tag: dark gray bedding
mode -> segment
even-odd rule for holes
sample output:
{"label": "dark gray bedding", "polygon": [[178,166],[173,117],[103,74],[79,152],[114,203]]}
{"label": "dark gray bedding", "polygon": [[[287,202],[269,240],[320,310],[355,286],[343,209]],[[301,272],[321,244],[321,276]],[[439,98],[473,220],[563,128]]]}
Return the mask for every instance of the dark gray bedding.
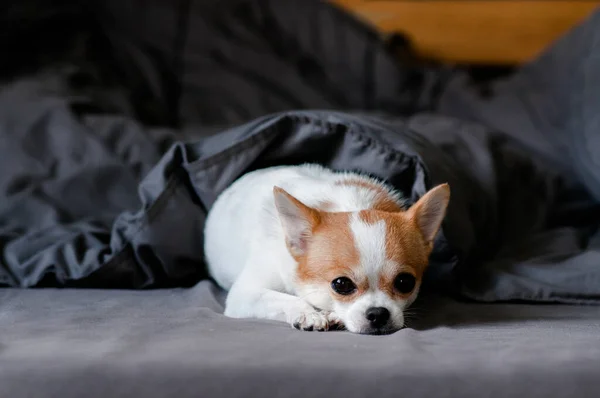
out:
{"label": "dark gray bedding", "polygon": [[[94,396],[224,396],[249,390],[271,395],[360,396],[368,394],[419,396],[480,396],[487,386],[491,396],[561,396],[568,392],[580,397],[597,390],[599,307],[552,305],[548,303],[599,304],[600,295],[600,187],[598,131],[600,14],[596,14],[552,46],[538,59],[486,88],[473,83],[464,70],[419,63],[405,47],[399,60],[370,29],[323,2],[301,0],[159,1],[116,0],[92,2],[65,0],[50,5],[28,0],[16,5],[0,5],[0,48],[8,49],[0,74],[4,82],[0,91],[0,286],[0,328],[0,396],[77,396],[92,390]],[[316,162],[338,169],[359,170],[387,180],[413,201],[436,183],[449,182],[453,190],[450,208],[432,257],[423,297],[444,295],[428,303],[413,326],[387,338],[294,332],[284,325],[261,321],[231,321],[221,317],[203,266],[202,223],[217,194],[243,173],[263,166]],[[499,304],[508,301],[545,303],[540,305]],[[496,304],[458,303],[459,298]],[[21,52],[17,39],[32,51]]]}
{"label": "dark gray bedding", "polygon": [[[256,2],[237,0],[218,4],[208,1],[169,3],[148,0],[143,6],[122,0],[97,3],[66,1],[56,6],[55,14],[81,21],[64,46],[64,59],[39,73],[11,79],[0,93],[0,238],[2,253],[0,283],[6,286],[59,286],[109,288],[150,288],[190,286],[205,278],[201,248],[204,217],[218,193],[245,172],[272,165],[317,162],[336,169],[359,170],[387,180],[413,202],[434,184],[449,182],[453,193],[448,215],[432,257],[431,287],[482,301],[520,300],[595,304],[600,296],[600,257],[597,230],[600,223],[600,207],[594,196],[600,182],[594,163],[598,97],[593,95],[598,14],[558,42],[545,54],[509,77],[493,82],[486,98],[478,85],[469,86],[466,73],[411,60],[408,46],[402,59],[395,58],[372,31],[326,3],[290,0]],[[133,23],[142,14],[145,23]]]}

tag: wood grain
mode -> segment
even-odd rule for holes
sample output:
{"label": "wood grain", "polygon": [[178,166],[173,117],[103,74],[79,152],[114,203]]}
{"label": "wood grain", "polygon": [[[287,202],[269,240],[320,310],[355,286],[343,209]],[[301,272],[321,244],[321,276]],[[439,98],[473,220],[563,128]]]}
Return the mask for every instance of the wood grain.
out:
{"label": "wood grain", "polygon": [[582,20],[600,6],[600,0],[531,0],[527,1],[507,0],[473,0],[469,1],[437,0],[331,0],[348,9],[361,19],[374,25],[384,33],[395,32],[403,32],[410,37],[419,53],[423,56],[439,60],[461,63],[488,64],[516,64],[525,62],[536,55],[552,42]]}

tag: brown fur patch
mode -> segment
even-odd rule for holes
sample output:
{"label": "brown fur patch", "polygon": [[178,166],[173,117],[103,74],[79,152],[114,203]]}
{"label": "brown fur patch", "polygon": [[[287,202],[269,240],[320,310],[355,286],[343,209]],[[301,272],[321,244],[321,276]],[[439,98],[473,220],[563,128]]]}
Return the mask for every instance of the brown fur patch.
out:
{"label": "brown fur patch", "polygon": [[336,185],[356,186],[376,193],[375,200],[372,209],[387,212],[398,212],[403,210],[401,206],[391,197],[386,189],[380,185],[364,180],[356,178],[352,178],[344,180],[336,182]]}
{"label": "brown fur patch", "polygon": [[[297,279],[300,283],[329,286],[334,279],[340,277],[349,277],[357,286],[357,290],[352,295],[340,295],[330,290],[335,299],[341,302],[352,302],[369,289],[369,282],[360,268],[360,256],[350,226],[351,213],[321,213],[320,222],[314,230],[309,252],[298,260]],[[386,258],[392,261],[388,267],[383,269],[378,278],[378,284],[377,288],[395,299],[406,299],[410,294],[401,294],[394,289],[394,280],[400,272],[407,272],[415,276],[418,286],[428,263],[429,249],[420,235],[414,222],[403,213],[391,213],[374,210],[366,210],[358,213],[361,220],[371,225],[384,220],[386,227]]]}
{"label": "brown fur patch", "polygon": [[333,280],[339,277],[346,277],[352,280],[357,286],[357,291],[349,295],[339,295],[332,291],[338,301],[347,302],[354,300],[369,288],[366,278],[362,279],[361,274],[356,268],[359,264],[360,258],[349,223],[350,213],[321,213],[321,222],[314,231],[309,253],[298,262],[297,277],[298,281],[307,284],[330,285]]}

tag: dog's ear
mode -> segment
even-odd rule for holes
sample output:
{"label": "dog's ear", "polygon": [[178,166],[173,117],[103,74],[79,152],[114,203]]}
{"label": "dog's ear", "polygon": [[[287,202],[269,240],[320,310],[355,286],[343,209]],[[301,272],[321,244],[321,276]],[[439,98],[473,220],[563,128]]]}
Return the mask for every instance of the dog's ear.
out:
{"label": "dog's ear", "polygon": [[288,248],[294,257],[303,256],[306,252],[308,242],[312,235],[314,229],[320,222],[319,211],[307,206],[281,188],[276,186],[273,190],[275,204],[285,235]]}
{"label": "dog's ear", "polygon": [[429,191],[414,204],[407,212],[409,216],[415,223],[422,234],[427,244],[432,244],[432,243],[440,228],[446,213],[450,198],[450,188],[448,184],[441,184]]}

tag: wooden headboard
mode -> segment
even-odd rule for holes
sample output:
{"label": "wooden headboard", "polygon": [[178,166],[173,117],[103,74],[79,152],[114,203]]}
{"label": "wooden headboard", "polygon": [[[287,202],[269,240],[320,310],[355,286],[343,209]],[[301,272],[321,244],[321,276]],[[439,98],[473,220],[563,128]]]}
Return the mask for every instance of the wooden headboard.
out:
{"label": "wooden headboard", "polygon": [[419,54],[430,59],[460,63],[498,65],[515,65],[531,59],[559,36],[584,19],[600,5],[600,0],[460,0],[330,0],[349,10],[363,20],[374,25],[383,33],[398,32],[406,34],[411,40]]}

